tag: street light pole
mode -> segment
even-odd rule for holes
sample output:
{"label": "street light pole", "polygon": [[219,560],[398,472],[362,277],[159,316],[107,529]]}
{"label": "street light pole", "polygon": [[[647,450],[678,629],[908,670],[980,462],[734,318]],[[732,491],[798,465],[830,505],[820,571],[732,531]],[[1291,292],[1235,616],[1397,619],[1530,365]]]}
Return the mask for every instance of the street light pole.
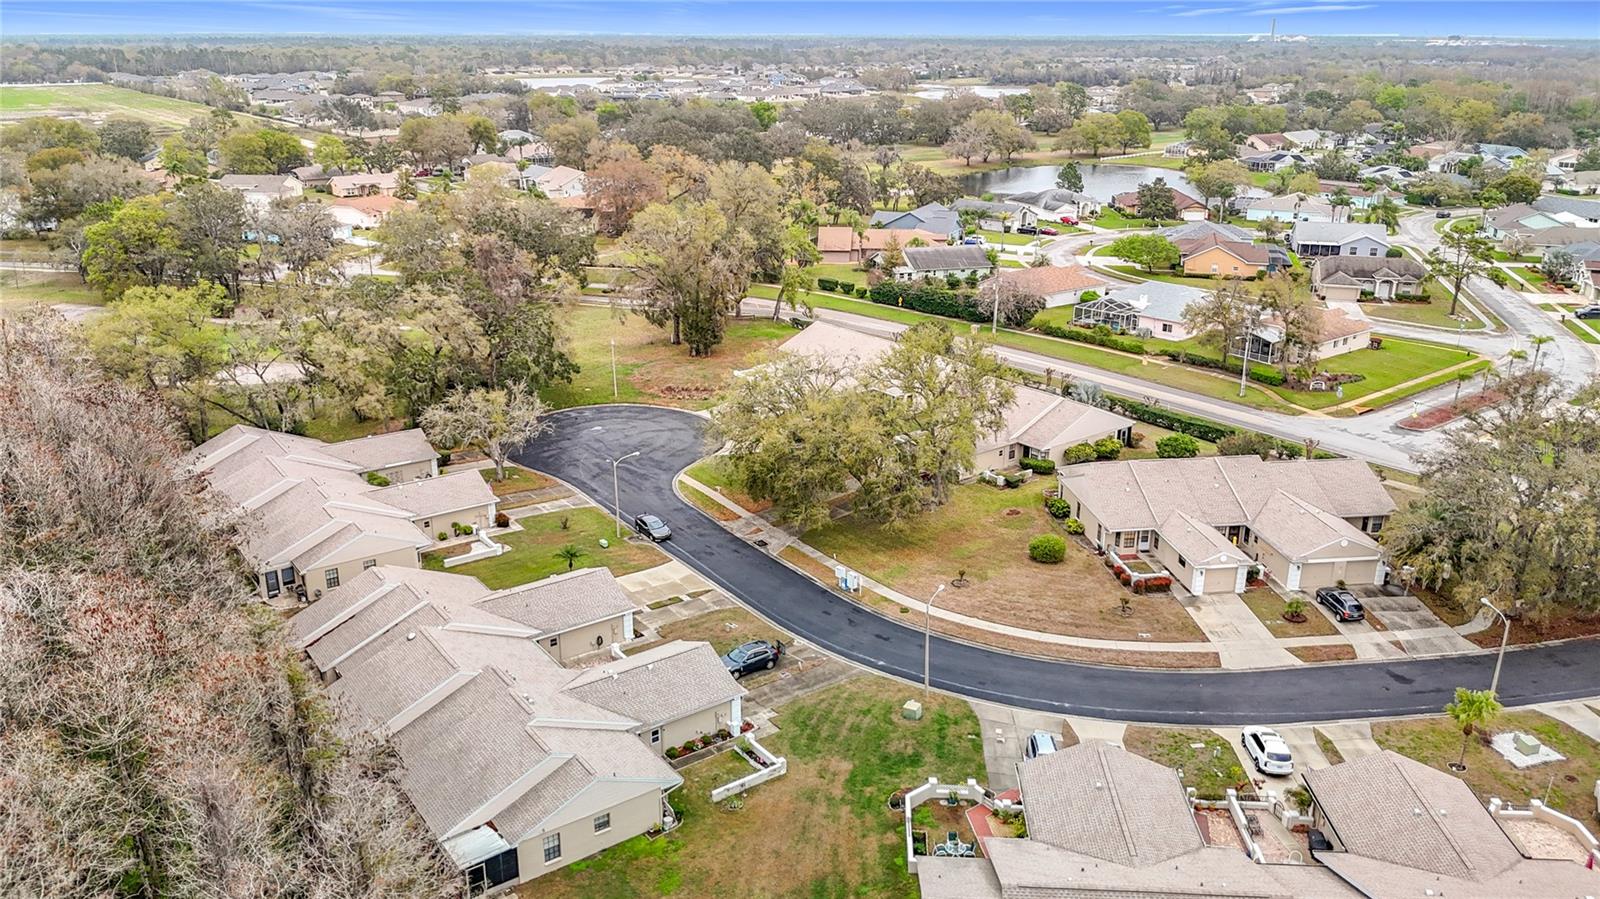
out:
{"label": "street light pole", "polygon": [[1503,623],[1503,634],[1496,660],[1490,691],[1491,695],[1497,696],[1497,686],[1508,641],[1510,624],[1509,619],[1503,612],[1492,604],[1487,596],[1480,599],[1482,605],[1491,610]]}
{"label": "street light pole", "polygon": [[929,659],[931,616],[931,610],[935,599],[945,589],[945,585],[941,583],[929,598],[925,605],[924,638],[924,706],[929,702],[930,686],[930,672]]}
{"label": "street light pole", "polygon": [[619,398],[615,345],[615,340],[613,337],[610,341],[611,366],[613,385],[613,399]]}
{"label": "street light pole", "polygon": [[636,451],[610,461],[613,467],[614,505],[616,524],[616,539],[621,541],[621,521],[622,513],[620,507],[620,494],[618,470],[621,463],[632,457],[640,455],[642,451]]}

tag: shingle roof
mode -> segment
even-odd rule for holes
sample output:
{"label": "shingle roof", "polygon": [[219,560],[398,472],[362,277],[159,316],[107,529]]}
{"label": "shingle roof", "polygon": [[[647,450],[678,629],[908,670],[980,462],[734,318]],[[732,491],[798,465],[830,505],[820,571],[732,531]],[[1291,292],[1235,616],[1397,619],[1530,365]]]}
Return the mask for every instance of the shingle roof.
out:
{"label": "shingle roof", "polygon": [[1020,269],[1004,269],[998,275],[1000,280],[1010,286],[1043,296],[1074,290],[1101,289],[1112,282],[1108,279],[1092,272],[1083,265],[1057,265],[1033,266]]}
{"label": "shingle roof", "polygon": [[420,428],[371,435],[321,446],[321,452],[359,466],[361,471],[370,471],[397,465],[434,459],[437,454]]}
{"label": "shingle roof", "polygon": [[1176,774],[1170,769],[1101,740],[1092,740],[1020,764],[1018,770],[1029,839],[1125,866],[1138,867],[1154,865],[1205,846]]}
{"label": "shingle roof", "polygon": [[1591,219],[1600,219],[1600,199],[1590,199],[1562,196],[1541,196],[1533,202],[1533,207],[1539,210],[1549,212],[1565,212]]}
{"label": "shingle roof", "polygon": [[568,685],[567,690],[582,699],[633,718],[647,725],[676,719],[745,694],[745,690],[729,676],[719,657],[709,644],[677,642],[658,647],[585,670]]}
{"label": "shingle roof", "polygon": [[1313,267],[1313,276],[1316,283],[1339,284],[1343,283],[1356,284],[1360,279],[1387,278],[1420,280],[1426,276],[1426,268],[1420,263],[1408,257],[1387,258],[1343,255],[1318,257]]}
{"label": "shingle roof", "polygon": [[292,183],[296,180],[287,175],[247,175],[229,174],[219,179],[218,183],[224,188],[237,191],[279,194],[287,191],[292,192]]}
{"label": "shingle roof", "polygon": [[1248,560],[1248,555],[1232,543],[1215,528],[1200,521],[1183,511],[1175,510],[1160,524],[1159,531],[1162,538],[1192,566],[1200,568],[1216,565],[1236,565]]}
{"label": "shingle roof", "polygon": [[425,478],[370,491],[367,496],[411,513],[413,517],[424,518],[488,505],[496,501],[492,488],[488,485],[478,471],[469,470],[439,477]]}
{"label": "shingle roof", "polygon": [[589,568],[560,574],[527,584],[494,592],[476,601],[474,606],[548,634],[557,633],[598,621],[620,616],[638,609],[606,568]]}
{"label": "shingle roof", "polygon": [[1311,222],[1302,221],[1296,222],[1291,233],[1292,244],[1310,243],[1315,244],[1343,244],[1362,237],[1371,238],[1386,246],[1390,243],[1386,228],[1380,224],[1368,224],[1341,222]]}
{"label": "shingle roof", "polygon": [[1280,489],[1261,508],[1251,519],[1251,527],[1258,538],[1270,544],[1291,560],[1303,558],[1334,543],[1347,547],[1351,553],[1370,554],[1378,550],[1377,543],[1342,519]]}
{"label": "shingle roof", "polygon": [[988,269],[993,267],[982,247],[971,245],[959,246],[911,247],[904,250],[905,265],[915,272],[978,269]]}
{"label": "shingle roof", "polygon": [[1225,240],[1214,234],[1182,240],[1176,244],[1181,255],[1186,257],[1204,252],[1212,248],[1218,248],[1244,262],[1265,266],[1271,261],[1267,246],[1245,242]]}
{"label": "shingle roof", "polygon": [[1234,225],[1209,221],[1199,221],[1186,223],[1161,229],[1155,232],[1175,243],[1184,240],[1213,235],[1217,236],[1224,240],[1250,242],[1255,238],[1252,232]]}

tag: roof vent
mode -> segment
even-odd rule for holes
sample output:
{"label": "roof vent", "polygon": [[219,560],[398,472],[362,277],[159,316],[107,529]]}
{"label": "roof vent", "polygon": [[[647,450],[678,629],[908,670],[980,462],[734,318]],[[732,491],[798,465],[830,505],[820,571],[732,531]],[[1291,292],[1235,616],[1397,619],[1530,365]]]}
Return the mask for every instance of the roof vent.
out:
{"label": "roof vent", "polygon": [[1096,790],[1104,790],[1104,784],[1100,781],[1096,781],[1094,785]]}
{"label": "roof vent", "polygon": [[416,636],[416,632],[408,632],[405,638],[408,641],[414,640]]}
{"label": "roof vent", "polygon": [[1412,813],[1415,817],[1421,817],[1423,814],[1423,810],[1419,807],[1413,808]]}

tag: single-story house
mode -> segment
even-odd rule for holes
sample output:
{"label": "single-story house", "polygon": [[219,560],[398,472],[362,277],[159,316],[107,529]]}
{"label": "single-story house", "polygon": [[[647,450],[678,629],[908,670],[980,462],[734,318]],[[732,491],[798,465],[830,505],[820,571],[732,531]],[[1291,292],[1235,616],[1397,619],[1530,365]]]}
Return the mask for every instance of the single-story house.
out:
{"label": "single-story house", "polygon": [[1240,161],[1251,171],[1260,172],[1276,172],[1299,166],[1309,165],[1312,161],[1302,154],[1288,151],[1276,151],[1242,157]]}
{"label": "single-story house", "polygon": [[1009,232],[1021,227],[1030,227],[1035,225],[1039,217],[1031,207],[1015,202],[1000,202],[969,198],[963,198],[955,200],[951,207],[958,213],[969,210],[977,214],[977,223],[979,228],[987,230]]}
{"label": "single-story house", "polygon": [[961,236],[962,232],[959,216],[953,209],[938,203],[930,203],[906,212],[881,210],[874,212],[869,221],[869,228],[901,229],[914,229],[947,235],[947,240]]}
{"label": "single-story house", "polygon": [[1243,140],[1243,146],[1251,150],[1263,153],[1290,149],[1294,146],[1292,141],[1282,133],[1261,133],[1249,135]]}
{"label": "single-story house", "polygon": [[535,185],[542,194],[553,199],[582,197],[586,192],[586,176],[584,172],[567,166],[556,166],[536,178]]}
{"label": "single-story house", "polygon": [[886,229],[872,228],[860,233],[850,226],[820,226],[817,231],[816,240],[822,263],[832,264],[856,263],[869,259],[885,250],[892,240],[903,249],[913,245],[913,241],[920,241],[920,245],[937,246],[948,244],[948,237],[937,233],[915,229]]}
{"label": "single-story house", "polygon": [[278,200],[304,196],[304,185],[292,175],[245,175],[229,174],[221,177],[217,183],[225,189],[242,194],[246,202],[256,206],[265,207]]}
{"label": "single-story house", "polygon": [[1181,241],[1214,236],[1221,240],[1239,242],[1251,242],[1257,237],[1255,232],[1228,223],[1205,220],[1175,225],[1160,229],[1156,232],[1175,244]]}
{"label": "single-story house", "polygon": [[684,783],[662,757],[666,749],[705,735],[741,730],[743,688],[728,674],[709,643],[678,641],[583,668],[563,667],[564,661],[632,640],[634,606],[605,569],[586,569],[495,592],[464,575],[379,566],[326,595],[290,620],[291,639],[322,672],[337,703],[340,730],[387,736],[399,758],[398,779],[429,833],[461,873],[468,893],[477,895],[501,885],[524,883],[672,821],[666,795]]}
{"label": "single-story house", "polygon": [[1157,281],[1149,281],[1115,288],[1094,301],[1079,303],[1074,308],[1074,323],[1086,327],[1104,324],[1116,331],[1176,341],[1183,340],[1191,336],[1184,322],[1184,311],[1190,304],[1204,299],[1209,292],[1197,288]]}
{"label": "single-story house", "polygon": [[342,198],[377,195],[392,196],[398,186],[398,172],[391,171],[378,173],[358,173],[335,176],[328,180],[328,190],[336,197]]}
{"label": "single-story house", "polygon": [[[1270,272],[1288,266],[1288,258],[1280,248],[1249,242],[1224,240],[1213,234],[1180,241],[1176,243],[1180,256],[1180,263],[1186,274],[1208,275],[1236,278],[1250,278],[1263,271]],[[1278,250],[1277,259],[1272,252],[1273,248]]]}
{"label": "single-story house", "polygon": [[904,281],[920,280],[928,278],[945,279],[952,275],[964,279],[975,273],[979,278],[988,276],[995,268],[983,247],[973,245],[913,247],[903,250],[904,264],[894,269],[893,273],[895,280]]}
{"label": "single-story house", "polygon": [[1334,146],[1335,136],[1330,132],[1314,129],[1304,129],[1284,132],[1283,136],[1289,141],[1292,147],[1302,149],[1325,149]]}
{"label": "single-story house", "polygon": [[1320,185],[1319,199],[1330,204],[1341,189],[1349,200],[1350,209],[1365,210],[1369,209],[1391,195],[1388,188],[1380,185],[1369,190],[1360,185],[1341,182],[1322,181]]}
{"label": "single-story house", "polygon": [[[1201,201],[1176,189],[1171,189],[1173,200],[1180,219],[1187,221],[1196,221],[1206,219],[1209,211]],[[1112,205],[1127,214],[1136,217],[1140,216],[1139,201],[1137,191],[1130,191],[1114,195]]]}
{"label": "single-story house", "polygon": [[1258,222],[1271,218],[1283,223],[1298,222],[1331,222],[1335,220],[1336,210],[1332,205],[1317,198],[1299,192],[1275,197],[1268,197],[1251,201],[1245,212],[1246,220]]}
{"label": "single-story house", "polygon": [[1091,290],[1101,294],[1116,284],[1121,284],[1102,277],[1080,264],[1035,266],[1019,269],[1001,269],[993,280],[1009,287],[1044,298],[1047,309],[1078,302],[1083,293]]}
{"label": "single-story house", "polygon": [[1312,287],[1316,295],[1325,299],[1354,301],[1366,294],[1383,300],[1399,295],[1419,295],[1427,275],[1426,267],[1409,257],[1375,257],[1328,256],[1317,259],[1312,268]]}
{"label": "single-story house", "polygon": [[[1352,316],[1339,309],[1324,308],[1320,310],[1320,320],[1315,359],[1322,360],[1369,347],[1374,325],[1369,320]],[[1252,332],[1247,351],[1252,360],[1272,364],[1280,362],[1288,351],[1290,363],[1301,361],[1302,353],[1299,347],[1286,347],[1281,319],[1270,317],[1264,321],[1261,327]],[[1230,347],[1229,356],[1238,354]]]}
{"label": "single-story house", "polygon": [[332,176],[331,172],[326,171],[322,165],[313,163],[308,165],[295,168],[290,171],[306,188],[320,188],[325,187]]}
{"label": "single-story house", "polygon": [[1263,851],[1259,861],[1240,849],[1241,839],[1233,823],[1206,822],[1175,771],[1112,743],[1094,738],[1017,764],[1019,795],[1000,793],[997,800],[1018,799],[1027,830],[1024,837],[983,837],[980,856],[919,856],[913,861],[921,899],[1018,899],[1038,897],[1169,899],[1180,896],[1342,899],[1421,899],[1428,896],[1510,897],[1517,896],[1585,897],[1593,894],[1597,873],[1570,857],[1529,857],[1461,779],[1388,750],[1303,774],[1312,799],[1310,828],[1328,843],[1294,864]]}
{"label": "single-story house", "polygon": [[1532,203],[1533,208],[1548,213],[1566,213],[1582,219],[1591,224],[1600,224],[1600,199],[1559,196],[1541,196]]}
{"label": "single-story house", "polygon": [[1296,222],[1290,233],[1290,248],[1300,256],[1385,256],[1391,245],[1385,226],[1377,224],[1314,222]]}
{"label": "single-story house", "polygon": [[1414,173],[1401,167],[1390,164],[1380,164],[1359,169],[1358,175],[1363,179],[1373,179],[1385,181],[1392,184],[1402,185],[1416,177]]}
{"label": "single-story house", "polygon": [[1310,591],[1337,583],[1382,584],[1385,573],[1382,551],[1374,537],[1397,506],[1367,464],[1355,459],[1266,461],[1251,455],[1184,459],[1129,460],[1073,466],[1059,473],[1061,494],[1093,543],[1108,552],[1147,553],[1191,593],[1243,591],[1249,567],[1256,564],[1286,589]]}
{"label": "single-story house", "polygon": [[555,161],[555,152],[548,144],[538,141],[529,143],[506,146],[503,154],[514,163],[525,162],[535,165],[552,166]]}
{"label": "single-story house", "polygon": [[336,199],[327,204],[328,210],[335,220],[355,228],[369,229],[378,227],[391,212],[407,202],[392,196],[373,195],[366,196]]}
{"label": "single-story house", "polygon": [[1100,212],[1101,204],[1097,199],[1087,194],[1062,188],[1052,188],[1044,190],[1012,194],[1005,197],[1008,201],[1030,207],[1036,212],[1039,219],[1047,221],[1059,221],[1064,214],[1079,221],[1092,217]]}
{"label": "single-story house", "polygon": [[[1056,393],[1017,384],[1013,403],[1004,411],[1000,429],[980,436],[976,442],[973,475],[982,470],[1016,468],[1020,458],[1049,459],[1062,466],[1068,447],[1113,436],[1125,444],[1131,439],[1134,422],[1123,416],[1062,397]],[[869,365],[889,352],[894,341],[818,320],[781,344],[782,352]]]}
{"label": "single-story house", "polygon": [[418,428],[332,443],[237,424],[191,451],[188,467],[243,513],[250,524],[242,529],[240,551],[255,572],[262,599],[314,598],[376,565],[419,566],[418,551],[432,546],[438,533],[454,534],[456,524],[484,528],[492,524],[497,507],[496,496],[476,471],[438,477],[437,454]]}

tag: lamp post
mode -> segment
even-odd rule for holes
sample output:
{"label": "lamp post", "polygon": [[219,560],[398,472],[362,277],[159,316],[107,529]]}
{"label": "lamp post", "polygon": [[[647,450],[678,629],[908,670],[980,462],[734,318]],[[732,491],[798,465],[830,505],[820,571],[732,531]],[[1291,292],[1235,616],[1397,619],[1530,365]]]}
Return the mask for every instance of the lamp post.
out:
{"label": "lamp post", "polygon": [[1499,609],[1491,603],[1488,597],[1484,597],[1480,599],[1482,605],[1498,616],[1503,623],[1503,635],[1497,656],[1490,689],[1491,695],[1498,696],[1497,687],[1503,661],[1509,637],[1510,622],[1508,617]]}
{"label": "lamp post", "polygon": [[931,617],[931,609],[936,598],[945,589],[945,585],[941,583],[929,598],[925,605],[924,638],[924,707],[928,703],[930,691],[930,671],[929,660]]}
{"label": "lamp post", "polygon": [[619,398],[616,356],[615,340],[613,337],[610,341],[611,369],[613,386],[613,399]]}
{"label": "lamp post", "polygon": [[621,463],[632,457],[640,455],[642,451],[636,451],[610,461],[613,467],[614,507],[616,522],[616,539],[620,541],[621,537],[621,525],[620,494],[618,470]]}

